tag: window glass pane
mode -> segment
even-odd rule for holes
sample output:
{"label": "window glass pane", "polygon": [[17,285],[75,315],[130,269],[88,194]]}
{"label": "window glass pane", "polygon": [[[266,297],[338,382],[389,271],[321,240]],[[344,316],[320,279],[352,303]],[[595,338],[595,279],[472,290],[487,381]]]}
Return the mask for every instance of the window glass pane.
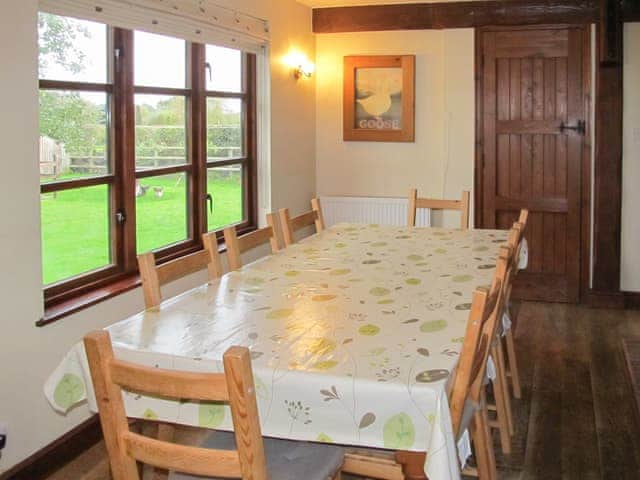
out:
{"label": "window glass pane", "polygon": [[43,283],[49,284],[93,270],[110,264],[109,216],[109,188],[106,184],[51,193],[41,194],[42,249],[43,253]]}
{"label": "window glass pane", "polygon": [[39,94],[40,113],[39,165],[41,182],[46,183],[51,181],[102,175],[110,172],[108,149],[108,95],[100,92],[81,92],[41,90]]}
{"label": "window glass pane", "polygon": [[39,52],[39,75],[41,79],[101,83],[107,83],[107,27],[103,24],[40,12],[38,16]]}
{"label": "window glass pane", "polygon": [[177,96],[147,95],[137,94],[135,98],[135,116],[136,128],[135,132],[136,154],[136,170],[143,170],[151,168],[185,164],[187,160],[186,149],[186,118],[185,111],[186,105],[185,98]]}
{"label": "window glass pane", "polygon": [[213,199],[213,207],[212,211],[208,209],[208,229],[212,231],[231,224],[241,223],[244,219],[243,208],[242,177],[243,174],[241,165],[231,165],[221,167],[209,168],[207,172],[207,193],[211,195]]}
{"label": "window glass pane", "polygon": [[242,100],[238,99],[222,98],[207,98],[207,153],[208,161],[224,160],[243,156],[243,121]]}
{"label": "window glass pane", "polygon": [[210,45],[206,45],[206,61],[210,69],[207,73],[206,89],[214,91],[237,92],[243,92],[242,71],[242,51]]}
{"label": "window glass pane", "polygon": [[179,39],[150,33],[135,31],[134,36],[134,73],[135,85],[170,88],[185,88],[186,82],[186,41]]}
{"label": "window glass pane", "polygon": [[184,173],[144,178],[136,180],[136,214],[137,252],[141,253],[160,248],[187,239],[187,179]]}

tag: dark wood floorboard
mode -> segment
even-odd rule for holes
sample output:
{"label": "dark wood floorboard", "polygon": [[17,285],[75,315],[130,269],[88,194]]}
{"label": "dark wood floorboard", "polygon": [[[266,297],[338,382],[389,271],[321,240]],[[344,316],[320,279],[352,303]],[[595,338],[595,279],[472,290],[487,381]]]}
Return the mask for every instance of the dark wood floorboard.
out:
{"label": "dark wood floorboard", "polygon": [[623,336],[623,349],[625,356],[625,362],[629,375],[630,383],[634,393],[636,408],[636,414],[640,417],[640,336],[632,335],[634,336]]}
{"label": "dark wood floorboard", "polygon": [[638,427],[633,408],[633,401],[624,361],[620,336],[620,330],[632,327],[626,325],[624,316],[604,316],[600,318],[593,318],[591,324],[592,345],[591,370],[591,378],[594,400],[594,408],[601,467],[601,479],[640,479],[640,445],[638,437]]}
{"label": "dark wood floorboard", "polygon": [[564,478],[578,478],[587,480],[600,478],[600,464],[597,443],[592,440],[597,437],[589,360],[590,356],[590,344],[588,322],[584,315],[570,315],[566,323],[571,326],[566,334],[567,348],[564,361],[562,393],[563,397],[562,412],[562,472]]}
{"label": "dark wood floorboard", "polygon": [[[622,348],[621,336],[640,335],[640,311],[598,310],[575,305],[532,303],[527,302],[520,305],[515,338],[523,388],[523,399],[513,401],[515,429],[512,454],[501,454],[498,435],[493,436],[500,478],[509,480],[598,479],[640,479],[640,428]],[[99,444],[47,479],[108,480],[103,444]]]}

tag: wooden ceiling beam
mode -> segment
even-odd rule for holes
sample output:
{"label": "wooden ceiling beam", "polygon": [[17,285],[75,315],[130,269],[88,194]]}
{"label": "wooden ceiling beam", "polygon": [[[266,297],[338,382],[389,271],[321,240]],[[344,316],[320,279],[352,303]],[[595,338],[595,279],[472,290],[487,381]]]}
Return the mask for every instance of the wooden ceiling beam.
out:
{"label": "wooden ceiling beam", "polygon": [[622,22],[640,22],[640,0],[621,0]]}
{"label": "wooden ceiling beam", "polygon": [[[344,7],[318,8],[313,10],[313,33],[328,33],[397,30],[411,30],[457,28],[468,28],[484,26],[503,26],[549,24],[581,24],[598,22],[600,15],[598,0],[490,0],[486,1],[471,1],[415,4],[397,4]],[[640,2],[636,0],[621,0],[621,15],[623,21],[640,21]]]}

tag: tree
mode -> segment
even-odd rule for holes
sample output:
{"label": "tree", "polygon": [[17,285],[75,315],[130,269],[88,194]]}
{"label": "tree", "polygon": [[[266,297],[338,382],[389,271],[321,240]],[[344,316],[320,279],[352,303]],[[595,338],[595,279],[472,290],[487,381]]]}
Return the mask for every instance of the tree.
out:
{"label": "tree", "polygon": [[39,67],[42,74],[50,65],[51,61],[55,62],[73,73],[80,73],[84,68],[85,53],[77,46],[77,39],[82,36],[89,39],[90,35],[86,27],[79,22],[68,18],[41,12],[38,16],[39,42]]}
{"label": "tree", "polygon": [[[66,152],[72,155],[92,155],[96,153],[96,149],[103,150],[106,140],[106,122],[104,106],[93,103],[82,97],[79,92],[69,92],[40,90],[40,134],[51,138],[65,145]],[[78,46],[78,40],[83,37],[90,38],[90,33],[81,22],[68,18],[41,12],[38,17],[39,37],[39,65],[42,77],[52,62],[75,74],[81,73],[84,69],[85,54]]]}
{"label": "tree", "polygon": [[97,105],[82,98],[78,92],[63,92],[40,90],[40,134],[51,138],[65,145],[66,152],[72,156],[101,154],[106,142],[106,121],[104,107]]}

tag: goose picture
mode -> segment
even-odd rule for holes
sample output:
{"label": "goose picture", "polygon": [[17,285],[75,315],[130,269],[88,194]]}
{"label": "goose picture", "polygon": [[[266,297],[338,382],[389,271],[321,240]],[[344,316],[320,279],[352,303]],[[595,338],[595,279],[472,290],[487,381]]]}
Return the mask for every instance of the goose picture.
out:
{"label": "goose picture", "polygon": [[[356,122],[360,128],[400,128],[399,120],[401,116],[402,72],[401,68],[359,68],[356,72],[356,102],[362,109],[357,109]],[[363,111],[367,115],[362,115]]]}

